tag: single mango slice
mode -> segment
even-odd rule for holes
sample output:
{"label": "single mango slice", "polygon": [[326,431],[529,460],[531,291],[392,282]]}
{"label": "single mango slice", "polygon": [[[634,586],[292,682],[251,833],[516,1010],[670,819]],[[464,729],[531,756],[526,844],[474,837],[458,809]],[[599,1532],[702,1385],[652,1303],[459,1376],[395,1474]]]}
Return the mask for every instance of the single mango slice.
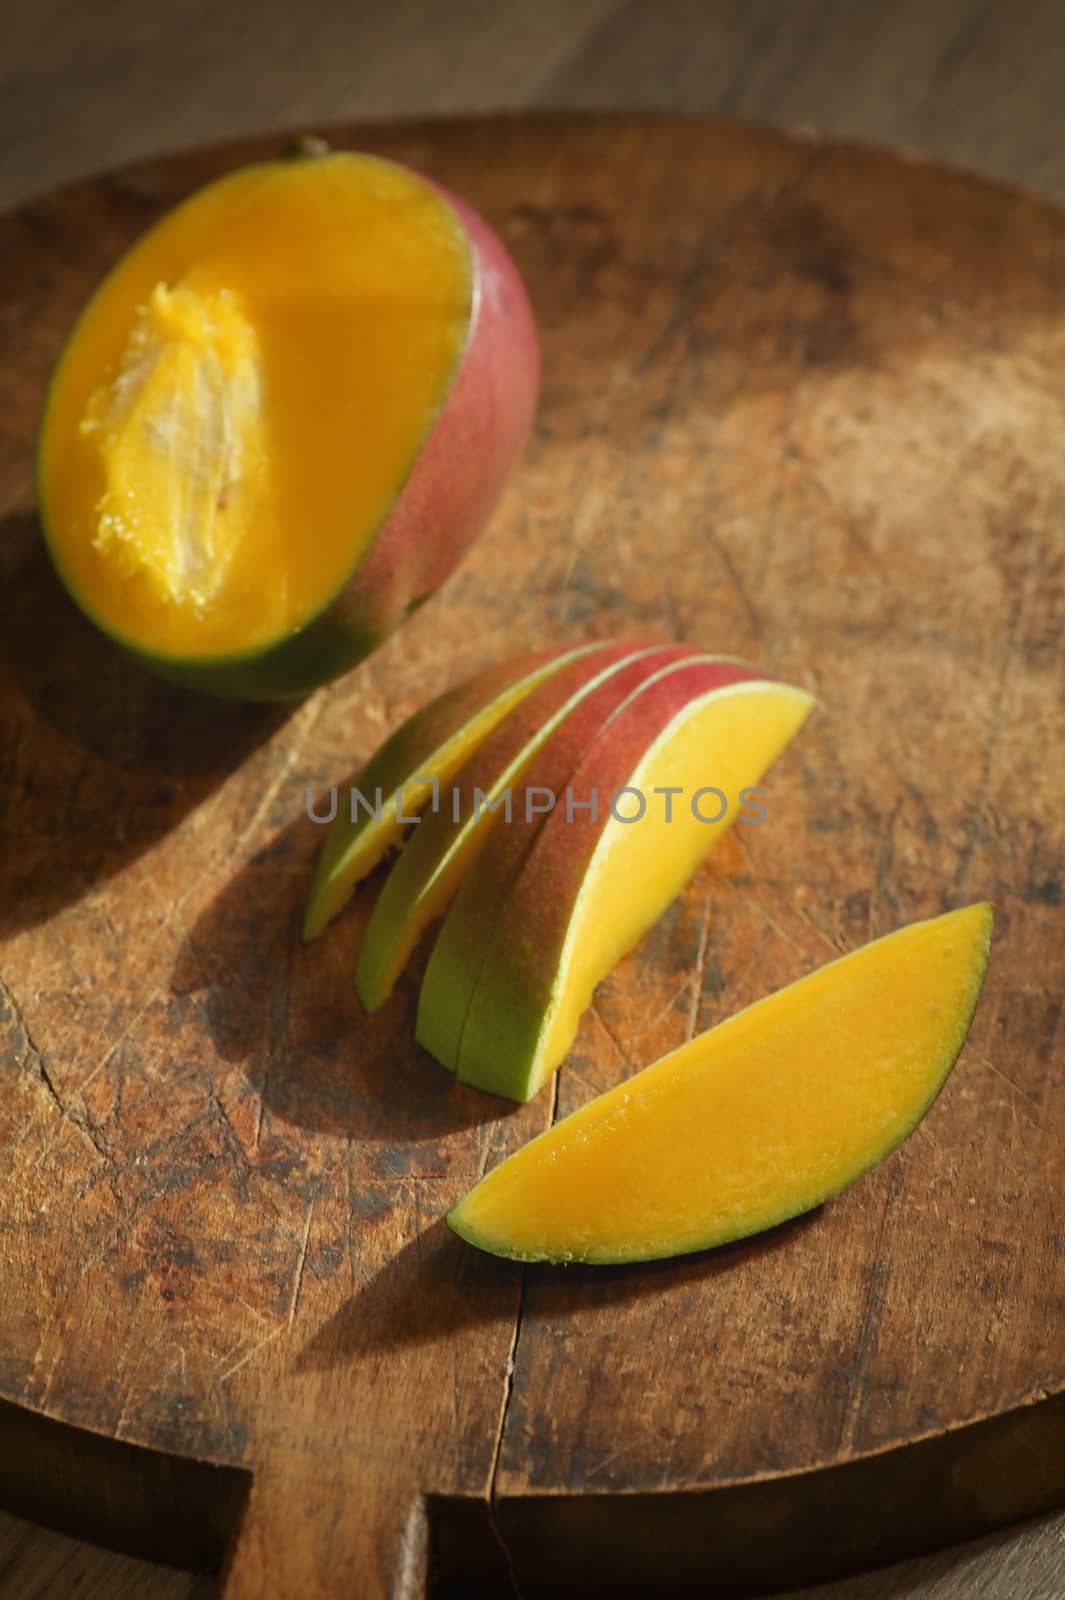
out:
{"label": "single mango slice", "polygon": [[460,772],[457,783],[441,795],[438,810],[423,817],[385,882],[364,935],[356,973],[356,989],[366,1009],[373,1013],[386,1001],[425,927],[442,915],[501,812],[492,808],[506,805],[506,790],[519,782],[524,769],[559,726],[576,716],[586,742],[634,684],[651,674],[663,662],[690,654],[690,647],[674,645],[652,646],[629,643],[610,644],[569,663],[514,709]]}
{"label": "single mango slice", "polygon": [[357,885],[402,838],[405,821],[419,814],[509,713],[539,685],[578,658],[604,647],[589,643],[572,649],[528,654],[494,666],[441,695],[408,718],[377,751],[353,784],[359,798],[352,807],[350,790],[346,790],[319,856],[304,921],[303,938],[316,939],[347,903]]}
{"label": "single mango slice", "polygon": [[[590,746],[572,782],[574,806],[554,810],[534,835],[514,882],[500,895],[496,916],[470,920],[467,906],[502,878],[498,863],[509,842],[488,846],[439,935],[444,945],[472,945],[480,966],[463,1025],[457,1071],[462,1080],[517,1100],[530,1099],[566,1055],[595,987],[677,896],[714,843],[739,815],[744,791],[758,781],[808,717],[814,701],[804,691],[751,674],[746,682],[707,684],[694,662],[636,695]],[[434,1000],[428,993],[419,1012],[419,1040],[429,1042]],[[578,808],[595,794],[597,810]]]}
{"label": "single mango slice", "polygon": [[990,948],[992,907],[981,903],[900,930],[841,958],[730,1018],[586,1105],[503,1162],[469,1193],[448,1217],[456,1233],[484,1250],[521,1260],[611,1263],[664,1257],[717,1246],[769,1228],[817,1206],[857,1179],[907,1137],[934,1100],[962,1048],[982,985]]}

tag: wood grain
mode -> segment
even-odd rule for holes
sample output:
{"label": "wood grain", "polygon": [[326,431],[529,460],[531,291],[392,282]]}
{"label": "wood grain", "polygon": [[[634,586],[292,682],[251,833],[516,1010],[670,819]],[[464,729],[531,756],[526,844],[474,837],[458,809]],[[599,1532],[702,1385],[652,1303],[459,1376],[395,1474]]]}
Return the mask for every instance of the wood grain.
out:
{"label": "wood grain", "polygon": [[209,1600],[215,1586],[210,1578],[197,1577],[118,1554],[103,1551],[5,1514],[0,1521],[0,1592],[26,1600],[49,1600],[56,1596],[86,1600],[107,1600],[113,1595],[137,1596],[137,1600]]}
{"label": "wood grain", "polygon": [[[804,1542],[800,1495],[772,1502],[757,1486],[870,1460],[890,1463],[924,1438],[958,1441],[922,1485],[943,1497],[951,1537],[1058,1496],[1061,1282],[1060,971],[1062,622],[1061,215],[1050,205],[912,162],[728,126],[613,120],[504,122],[349,135],[437,173],[497,221],[526,271],[545,335],[545,407],[528,469],[459,579],[358,675],[288,715],[208,707],[145,681],[97,642],[55,591],[32,526],[29,446],[47,365],[90,282],[159,209],[249,149],[157,163],[25,208],[3,224],[5,278],[0,547],[9,594],[0,665],[0,754],[6,827],[20,847],[2,862],[5,1302],[0,1311],[0,1392],[10,1400],[100,1434],[253,1472],[227,1594],[331,1593],[354,1571],[365,1594],[417,1587],[431,1547],[442,1582],[497,1589],[509,1563],[529,1595],[558,1584],[554,1561],[580,1547],[597,1574],[642,1583],[664,1513],[679,1514],[678,1582],[712,1506],[723,1551],[751,1545],[757,1517],[780,1517],[777,1581]],[[347,983],[367,898],[312,951],[295,938],[316,832],[303,815],[305,785],[335,782],[424,694],[506,649],[624,627],[745,653],[819,691],[826,709],[773,781],[770,823],[721,854],[599,996],[560,1084],[562,1110],[731,1008],[895,923],[986,893],[1000,908],[995,963],[970,1049],[922,1135],[851,1195],[803,1224],[717,1256],[633,1272],[528,1274],[466,1253],[438,1219],[480,1169],[544,1124],[545,1099],[513,1113],[451,1082],[411,1046],[412,985],[381,1018],[361,1019]],[[915,1504],[909,1526],[844,1522],[833,1490],[810,1575],[934,1537]],[[992,1472],[967,1426],[998,1415],[1011,1470]]]}
{"label": "wood grain", "polygon": [[326,122],[543,108],[634,109],[735,116],[899,144],[1065,196],[1061,82],[1065,60],[1065,9],[1055,0],[1014,0],[1008,7],[981,0],[787,0],[548,0],[500,5],[497,0],[389,0],[389,5],[336,5],[333,0],[256,0],[176,0],[157,8],[126,0],[88,8],[77,0],[39,0],[32,6],[8,7],[0,70],[0,206],[65,181],[150,155],[281,127],[311,127]]}

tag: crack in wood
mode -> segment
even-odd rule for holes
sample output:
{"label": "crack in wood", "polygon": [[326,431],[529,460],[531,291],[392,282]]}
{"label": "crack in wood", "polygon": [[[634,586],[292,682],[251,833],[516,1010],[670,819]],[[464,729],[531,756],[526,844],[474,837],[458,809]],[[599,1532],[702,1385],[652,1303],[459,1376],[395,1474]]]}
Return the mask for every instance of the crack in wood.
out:
{"label": "crack in wood", "polygon": [[34,1041],[14,995],[4,982],[0,979],[0,1021],[7,1021],[13,1025],[16,1064],[24,1070],[30,1068],[30,1075],[44,1091],[63,1121],[74,1127],[85,1137],[101,1160],[109,1167],[114,1164],[114,1155],[101,1135],[98,1126],[89,1118],[68,1105],[60,1093],[52,1077],[45,1057]]}
{"label": "crack in wood", "polygon": [[[593,1016],[605,1035],[618,1059],[626,1068],[631,1070],[631,1065],[628,1056],[614,1030],[607,1022],[599,1006],[597,998],[593,995],[589,1008]],[[557,1087],[555,1103],[557,1106]],[[554,1116],[553,1109],[552,1120]]]}
{"label": "crack in wood", "polygon": [[308,1208],[295,1275],[288,1315],[287,1327],[290,1334],[294,1325],[303,1284],[308,1251],[309,1236],[317,1197],[312,1197]]}
{"label": "crack in wood", "polygon": [[[504,1557],[514,1600],[523,1600],[513,1554],[499,1524],[498,1515],[498,1478],[501,1455],[513,1396],[519,1346],[524,1320],[527,1269],[523,1264],[521,1271],[518,1302],[513,1333],[504,1371],[504,1386],[489,1475],[487,1510],[493,1535]],[[552,1100],[548,1126],[553,1127],[557,1120],[560,1097],[561,1069],[555,1073],[552,1085]]]}
{"label": "crack in wood", "polygon": [[882,1259],[881,1252],[889,1216],[901,1190],[906,1168],[905,1152],[900,1150],[895,1153],[890,1185],[883,1207],[873,1254],[850,1388],[850,1396],[841,1431],[841,1442],[852,1455],[869,1384],[871,1365],[876,1345],[888,1274],[888,1262]]}
{"label": "crack in wood", "polygon": [[498,1515],[498,1477],[501,1454],[513,1395],[518,1349],[523,1323],[527,1268],[522,1266],[519,1287],[519,1296],[513,1333],[504,1369],[504,1383],[496,1434],[489,1472],[487,1510],[492,1533],[505,1560],[510,1585],[514,1600],[522,1600],[522,1593],[518,1580],[513,1554],[499,1524]]}
{"label": "crack in wood", "polygon": [[698,943],[691,983],[691,995],[685,1031],[685,1042],[689,1042],[694,1038],[698,1020],[706,969],[706,963],[711,915],[711,905],[712,891],[708,888],[704,894]]}

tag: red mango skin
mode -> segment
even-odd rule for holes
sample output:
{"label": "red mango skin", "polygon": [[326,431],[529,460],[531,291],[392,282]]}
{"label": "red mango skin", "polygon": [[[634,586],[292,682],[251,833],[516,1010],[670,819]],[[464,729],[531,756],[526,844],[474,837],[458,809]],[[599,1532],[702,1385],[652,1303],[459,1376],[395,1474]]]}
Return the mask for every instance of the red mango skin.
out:
{"label": "red mango skin", "polygon": [[[556,670],[600,647],[590,645],[528,653],[490,667],[431,701],[400,725],[345,788],[354,787],[371,796],[379,787],[384,795],[392,795],[418,773],[439,777],[440,751],[507,689],[550,663],[557,663]],[[343,816],[335,819],[321,851],[311,889],[304,927],[304,940],[316,938],[342,909],[358,884],[395,845],[390,835],[379,836],[379,844],[360,850],[356,842],[367,837],[369,817],[363,812],[357,825],[345,826]],[[344,888],[336,893],[331,886],[339,864],[354,849],[361,857],[361,865],[350,875],[342,873]],[[466,763],[474,759],[480,747],[479,743],[467,754]],[[428,793],[416,805],[419,811],[429,803]],[[513,718],[520,701],[502,719]],[[404,800],[404,811],[415,810],[415,805]]]}
{"label": "red mango skin", "polygon": [[437,184],[432,184],[458,215],[470,246],[472,287],[471,318],[463,353],[438,415],[391,510],[359,562],[330,602],[293,635],[261,653],[182,662],[130,651],[159,676],[226,697],[265,700],[296,698],[335,678],[367,656],[444,583],[481,532],[522,455],[532,427],[539,390],[540,354],[533,312],[519,271],[496,233],[472,207]]}
{"label": "red mango skin", "polygon": [[[595,817],[587,810],[575,808],[571,821],[559,808],[513,831],[510,837],[493,839],[479,866],[485,879],[494,879],[500,867],[518,866],[516,875],[499,874],[512,886],[506,898],[507,928],[537,929],[536,987],[542,999],[548,998],[543,985],[553,980],[557,956],[565,939],[572,909],[583,886],[591,859],[610,820],[609,806],[603,800]],[[593,786],[607,799],[626,784],[650,747],[695,700],[724,687],[747,682],[767,682],[766,674],[740,662],[688,660],[635,694],[588,748],[571,775],[576,798],[586,798]],[[530,786],[538,781],[534,763],[524,777]],[[505,938],[502,929],[493,950]]]}
{"label": "red mango skin", "polygon": [[462,222],[471,250],[473,270],[472,317],[466,345],[446,400],[397,502],[343,596],[344,609],[356,625],[372,634],[386,634],[435,591],[456,567],[482,529],[521,458],[531,430],[539,388],[539,348],[532,310],[520,274],[494,230],[466,202],[435,184]]}
{"label": "red mango skin", "polygon": [[[542,809],[528,816],[526,798],[534,789],[561,796],[593,748],[599,749],[615,719],[621,718],[632,701],[651,692],[655,678],[697,665],[708,673],[707,681],[726,683],[749,676],[751,668],[721,659],[708,667],[708,659],[691,644],[660,645],[630,660],[607,681],[581,702],[551,734],[514,787],[512,822],[491,829],[479,857],[470,865],[433,948],[423,981],[418,1005],[416,1038],[443,1065],[454,1071],[458,1057],[466,1003],[473,992],[487,955],[482,931],[495,928],[508,894],[547,819]],[[467,792],[464,815],[469,808],[472,782],[461,778]]]}
{"label": "red mango skin", "polygon": [[[490,924],[492,934],[471,993],[457,1063],[459,1079],[480,1084],[485,1034],[494,1019],[506,1017],[506,1033],[500,1024],[500,1038],[508,1035],[515,1057],[531,1067],[573,910],[598,842],[609,821],[609,808],[601,803],[597,817],[576,809],[571,822],[557,809],[531,827],[518,826],[514,838],[493,837],[448,914],[461,927],[464,913],[463,895],[477,895],[476,878],[489,887],[498,883],[499,909]],[[737,662],[685,661],[631,698],[588,750],[572,777],[575,793],[583,799],[594,785],[604,797],[624,786],[648,749],[693,701],[732,684],[769,680],[758,669]],[[525,832],[527,843],[515,875],[506,873]],[[536,783],[535,765],[525,776],[526,783]]]}
{"label": "red mango skin", "polygon": [[[364,935],[355,984],[367,1010],[377,1010],[391,991],[397,942],[403,940],[414,907],[426,885],[436,880],[459,832],[453,819],[453,795],[462,798],[459,813],[463,829],[471,818],[476,790],[489,793],[532,741],[559,715],[583,728],[586,743],[626,691],[619,686],[629,673],[640,675],[652,669],[644,665],[650,651],[658,655],[687,648],[623,642],[603,644],[567,664],[513,709],[457,773],[435,812],[425,816],[393,866],[376,903]],[[490,814],[468,845],[475,853],[494,829]],[[466,856],[466,874],[475,855]]]}

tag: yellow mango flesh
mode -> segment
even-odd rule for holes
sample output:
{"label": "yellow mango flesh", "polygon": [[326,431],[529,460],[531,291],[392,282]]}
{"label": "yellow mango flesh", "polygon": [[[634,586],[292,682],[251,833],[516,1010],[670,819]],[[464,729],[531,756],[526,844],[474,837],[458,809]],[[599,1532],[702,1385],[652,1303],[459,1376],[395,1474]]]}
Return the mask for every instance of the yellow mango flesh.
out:
{"label": "yellow mango flesh", "polygon": [[460,221],[441,195],[412,173],[370,157],[338,154],[246,168],[205,188],[162,220],[119,264],[89,304],[57,369],[42,430],[39,465],[43,516],[55,561],[86,609],[111,633],[152,655],[194,659],[248,653],[290,633],[321,610],[341,587],[389,513],[441,405],[464,348],[472,295],[471,259]]}
{"label": "yellow mango flesh", "polygon": [[[541,1043],[542,1080],[567,1053],[596,986],[679,894],[713,844],[737,820],[741,790],[757,783],[800,729],[814,705],[811,695],[786,685],[757,682],[718,689],[647,753],[628,781],[648,802],[641,816],[634,795],[618,802],[619,813],[629,812],[633,821],[608,821],[574,910],[559,966],[561,979]],[[691,804],[694,791],[711,784],[725,795],[728,808],[718,822],[706,822],[722,808],[714,793],[700,797],[698,818]],[[667,822],[665,798],[655,790],[678,787]]]}
{"label": "yellow mango flesh", "polygon": [[182,287],[171,290],[159,282],[138,312],[118,371],[93,392],[80,431],[98,454],[106,486],[96,506],[98,521],[92,548],[127,578],[142,573],[161,599],[203,615],[224,585],[257,506],[270,492],[263,412],[260,358],[256,336],[228,291],[204,297]]}
{"label": "yellow mango flesh", "polygon": [[992,908],[982,903],[904,928],[832,963],[739,1013],[594,1100],[516,1153],[480,1182],[449,1216],[461,1236],[484,1249],[513,1258],[607,1263],[666,1256],[711,1247],[760,1231],[812,1208],[850,1183],[907,1137],[939,1091],[964,1042],[984,977],[990,944]]}
{"label": "yellow mango flesh", "polygon": [[613,658],[599,672],[591,673],[552,713],[489,784],[482,803],[475,803],[472,795],[461,793],[457,822],[450,808],[452,797],[442,793],[439,811],[426,819],[398,859],[386,881],[365,932],[356,969],[355,988],[365,1008],[371,1013],[379,1009],[391,994],[423,931],[443,914],[455,894],[464,874],[470,870],[498,818],[494,808],[507,789],[516,784],[556,727],[603,683],[648,650],[634,649],[631,654]]}
{"label": "yellow mango flesh", "polygon": [[[742,791],[756,784],[807,719],[814,703],[809,693],[784,684],[755,680],[719,687],[696,697],[643,750],[622,750],[623,761],[606,747],[616,729],[591,748],[572,785],[578,803],[596,789],[600,816],[605,817],[614,789],[623,783],[645,798],[642,816],[635,794],[618,798],[616,810],[637,819],[623,822],[609,816],[587,860],[565,861],[580,845],[563,812],[557,809],[543,826],[518,879],[498,914],[498,926],[484,930],[485,958],[466,1012],[457,1058],[458,1077],[487,1091],[526,1101],[537,1093],[567,1053],[597,984],[637,942],[683,888],[709,850],[740,813]],[[558,888],[561,867],[578,883],[572,893]],[[724,815],[717,795],[695,795],[711,784],[726,797]],[[656,788],[679,788],[670,805]]]}

